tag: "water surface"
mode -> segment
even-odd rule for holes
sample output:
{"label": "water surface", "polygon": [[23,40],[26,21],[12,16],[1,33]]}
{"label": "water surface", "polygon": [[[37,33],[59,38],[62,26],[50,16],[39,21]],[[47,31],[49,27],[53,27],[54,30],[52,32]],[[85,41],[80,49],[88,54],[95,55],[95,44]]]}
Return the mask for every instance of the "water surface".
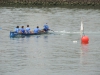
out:
{"label": "water surface", "polygon": [[[58,8],[60,7],[52,8],[35,8],[37,7],[31,8],[24,8],[4,7],[0,7],[0,36],[0,75],[99,75],[100,73],[100,66],[99,68],[100,62],[100,49],[100,40],[99,42],[100,36],[100,10],[98,9],[82,9],[74,8],[70,9],[66,8]],[[47,22],[49,26],[55,32],[52,34],[48,34],[35,36],[16,38],[10,38],[9,36],[9,32],[14,30],[14,28],[18,25],[21,27],[23,25],[26,27],[27,24],[29,24],[32,31],[37,25],[42,29],[43,25]],[[84,27],[84,32],[89,38],[89,44],[87,45],[82,45],[80,39],[80,29],[81,21],[83,21]],[[77,41],[76,43],[72,41]]]}

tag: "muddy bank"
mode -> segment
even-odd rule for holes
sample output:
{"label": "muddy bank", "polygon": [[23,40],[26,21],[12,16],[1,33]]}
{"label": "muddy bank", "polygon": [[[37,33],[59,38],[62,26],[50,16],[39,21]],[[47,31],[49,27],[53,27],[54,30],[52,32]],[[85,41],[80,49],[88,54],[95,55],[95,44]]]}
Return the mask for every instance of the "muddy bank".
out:
{"label": "muddy bank", "polygon": [[44,6],[55,6],[66,7],[67,6],[68,7],[73,6],[78,7],[83,6],[87,6],[91,7],[89,6],[95,7],[93,6],[100,8],[100,0],[0,0],[0,6],[41,6],[39,7]]}

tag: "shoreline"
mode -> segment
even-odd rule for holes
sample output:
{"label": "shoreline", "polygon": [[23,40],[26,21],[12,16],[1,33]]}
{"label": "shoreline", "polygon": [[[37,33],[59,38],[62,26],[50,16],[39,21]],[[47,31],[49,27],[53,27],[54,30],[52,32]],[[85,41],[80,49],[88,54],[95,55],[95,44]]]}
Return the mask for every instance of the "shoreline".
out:
{"label": "shoreline", "polygon": [[77,5],[79,4],[71,5],[39,5],[25,4],[0,4],[0,7],[24,7],[22,8],[27,7],[36,7],[40,8],[44,7],[45,9],[45,7],[49,8],[47,7],[52,8],[56,7],[65,8],[71,8],[69,9],[73,8],[86,9],[100,9],[100,5]]}
{"label": "shoreline", "polygon": [[0,3],[0,7],[56,7],[71,8],[87,8],[85,9],[91,8],[96,9],[94,8],[99,9],[100,9],[100,0],[54,0],[56,1],[52,0],[6,0],[8,1],[4,0],[1,0]]}

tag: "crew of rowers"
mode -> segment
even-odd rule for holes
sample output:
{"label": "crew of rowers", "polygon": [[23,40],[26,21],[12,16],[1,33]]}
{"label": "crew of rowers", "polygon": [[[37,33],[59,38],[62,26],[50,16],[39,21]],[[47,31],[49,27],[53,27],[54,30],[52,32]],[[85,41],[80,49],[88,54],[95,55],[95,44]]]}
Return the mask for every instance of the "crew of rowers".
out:
{"label": "crew of rowers", "polygon": [[41,29],[40,29],[38,25],[33,31],[30,31],[30,28],[28,24],[26,28],[24,28],[24,27],[23,25],[20,29],[19,26],[16,27],[14,31],[17,33],[27,33],[25,34],[30,33],[34,33],[43,32],[47,32],[49,30],[49,26],[48,27],[47,22],[43,27],[45,28]]}

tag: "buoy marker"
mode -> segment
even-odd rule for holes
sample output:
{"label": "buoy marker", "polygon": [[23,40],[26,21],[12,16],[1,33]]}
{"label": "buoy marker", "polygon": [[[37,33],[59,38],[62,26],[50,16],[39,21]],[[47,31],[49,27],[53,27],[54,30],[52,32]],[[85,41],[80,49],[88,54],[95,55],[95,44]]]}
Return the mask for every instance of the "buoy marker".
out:
{"label": "buoy marker", "polygon": [[80,31],[81,35],[81,44],[88,44],[89,42],[89,37],[84,34],[84,29],[82,21],[81,22],[81,27]]}
{"label": "buoy marker", "polygon": [[89,39],[88,36],[84,35],[83,37],[82,35],[81,42],[83,44],[88,44],[89,43]]}

